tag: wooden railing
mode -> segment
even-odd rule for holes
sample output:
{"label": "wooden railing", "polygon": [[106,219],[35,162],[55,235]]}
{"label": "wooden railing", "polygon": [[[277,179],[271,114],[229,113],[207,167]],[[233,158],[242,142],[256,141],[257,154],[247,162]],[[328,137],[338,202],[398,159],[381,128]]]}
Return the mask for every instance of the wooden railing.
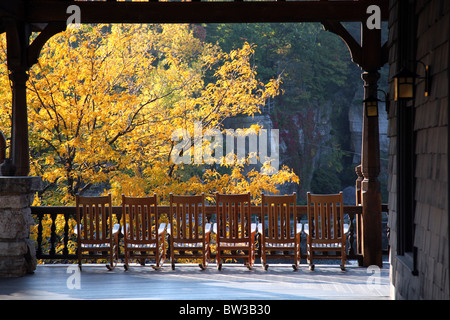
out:
{"label": "wooden railing", "polygon": [[[76,208],[69,206],[59,207],[31,207],[31,213],[36,223],[32,235],[36,241],[36,258],[42,260],[51,260],[61,262],[66,262],[77,259],[76,250],[76,238],[73,233],[76,215]],[[351,260],[358,260],[361,264],[362,258],[360,232],[360,224],[362,213],[362,206],[344,206],[345,220],[350,226],[348,238],[348,258]],[[297,217],[297,222],[306,222],[307,206],[298,206]],[[207,206],[206,209],[207,220],[211,222],[215,222],[215,206]],[[257,206],[252,206],[252,215],[253,221],[260,221],[261,208]],[[116,205],[113,209],[113,213],[120,224],[122,213],[122,208]],[[169,210],[169,206],[158,206],[158,211],[163,214],[168,214]],[[387,206],[383,205],[383,211],[387,213]],[[123,252],[119,252],[119,258],[123,258]],[[302,251],[302,259],[306,258],[306,254]],[[257,252],[258,258],[261,252]],[[214,252],[212,252],[212,257],[214,257]]]}

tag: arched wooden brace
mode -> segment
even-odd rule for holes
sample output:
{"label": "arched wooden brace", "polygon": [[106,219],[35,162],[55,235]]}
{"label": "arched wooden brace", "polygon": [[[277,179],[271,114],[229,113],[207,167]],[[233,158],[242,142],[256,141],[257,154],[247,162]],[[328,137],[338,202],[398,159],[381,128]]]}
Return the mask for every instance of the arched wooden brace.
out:
{"label": "arched wooden brace", "polygon": [[28,176],[30,170],[29,159],[28,125],[27,108],[26,83],[28,79],[28,72],[31,66],[36,63],[43,46],[51,37],[60,32],[65,30],[67,24],[59,22],[53,22],[40,26],[42,30],[35,40],[30,45],[30,38],[34,25],[23,22],[17,19],[3,19],[6,28],[7,42],[7,51],[8,67],[10,71],[10,79],[12,83],[12,89],[13,93],[12,102],[11,148],[10,155],[12,162],[16,169],[15,176]]}

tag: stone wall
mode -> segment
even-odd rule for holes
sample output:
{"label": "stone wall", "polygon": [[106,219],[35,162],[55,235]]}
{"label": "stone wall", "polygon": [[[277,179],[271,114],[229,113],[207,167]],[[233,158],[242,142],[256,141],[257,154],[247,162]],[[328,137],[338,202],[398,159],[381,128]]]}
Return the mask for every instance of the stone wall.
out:
{"label": "stone wall", "polygon": [[34,241],[29,240],[30,228],[34,223],[31,214],[31,206],[36,192],[42,189],[42,182],[41,178],[35,177],[0,177],[0,277],[18,277],[34,271],[36,267],[36,255]]}

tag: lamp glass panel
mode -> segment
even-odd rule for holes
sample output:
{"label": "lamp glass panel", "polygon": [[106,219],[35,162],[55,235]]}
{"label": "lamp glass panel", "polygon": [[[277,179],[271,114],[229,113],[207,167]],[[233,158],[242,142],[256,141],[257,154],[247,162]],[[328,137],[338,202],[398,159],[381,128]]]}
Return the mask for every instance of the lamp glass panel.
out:
{"label": "lamp glass panel", "polygon": [[370,117],[377,117],[378,115],[378,104],[376,103],[370,102],[368,103],[367,104],[367,109],[366,107],[367,112],[367,116]]}
{"label": "lamp glass panel", "polygon": [[410,99],[414,98],[414,87],[412,83],[411,83],[405,82],[407,83],[400,83],[398,87],[398,97],[402,99]]}

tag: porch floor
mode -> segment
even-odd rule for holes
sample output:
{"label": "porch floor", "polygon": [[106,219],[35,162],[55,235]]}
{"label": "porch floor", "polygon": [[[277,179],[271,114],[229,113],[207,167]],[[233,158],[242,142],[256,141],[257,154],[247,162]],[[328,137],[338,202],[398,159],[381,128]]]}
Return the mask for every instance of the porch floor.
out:
{"label": "porch floor", "polygon": [[[298,271],[294,272],[290,265],[272,264],[266,272],[258,263],[252,271],[239,264],[224,264],[222,271],[218,271],[215,264],[211,264],[203,271],[196,265],[177,264],[175,270],[171,270],[170,264],[165,264],[158,272],[148,266],[132,265],[126,273],[121,263],[112,271],[108,271],[104,265],[96,264],[85,264],[80,274],[75,273],[76,265],[39,265],[34,274],[18,278],[0,278],[0,300],[37,299],[51,300],[88,299],[116,299],[185,300],[388,300],[390,295],[389,274],[389,265],[387,261],[379,272],[374,274],[367,269],[359,267],[350,261],[344,273],[337,265],[326,265],[316,264],[315,271],[309,271],[307,265],[301,265]],[[81,285],[79,289],[70,287],[77,283]],[[79,281],[75,281],[78,274]]]}

